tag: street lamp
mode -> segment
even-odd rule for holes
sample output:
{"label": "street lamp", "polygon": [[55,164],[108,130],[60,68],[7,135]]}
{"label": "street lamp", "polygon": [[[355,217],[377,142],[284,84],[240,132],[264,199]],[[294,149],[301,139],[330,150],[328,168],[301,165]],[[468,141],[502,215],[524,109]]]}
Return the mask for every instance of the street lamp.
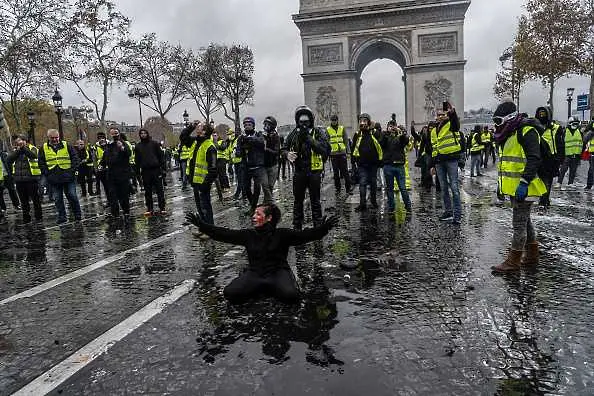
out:
{"label": "street lamp", "polygon": [[568,88],[567,91],[568,112],[568,120],[571,116],[571,105],[573,96],[575,89],[573,88]]}
{"label": "street lamp", "polygon": [[[511,76],[512,96],[512,101],[516,102],[516,97],[515,92],[516,94],[515,79],[515,64],[514,49],[510,46],[504,50],[503,54],[500,56],[499,60],[502,65],[507,61],[511,59]],[[518,94],[519,97],[519,91]]]}
{"label": "street lamp", "polygon": [[63,108],[62,105],[62,97],[58,89],[56,89],[54,94],[52,97],[54,104],[55,111],[57,115],[58,121],[58,125],[59,135],[61,142],[64,138],[63,128],[62,121]]}
{"label": "street lamp", "polygon": [[29,134],[28,139],[31,143],[32,141],[33,146],[36,146],[35,135],[34,128],[35,130],[35,120],[36,114],[32,111],[27,112],[27,116],[29,123]]}
{"label": "street lamp", "polygon": [[138,101],[140,120],[140,127],[142,128],[143,124],[143,120],[141,103],[141,99],[145,99],[149,96],[148,92],[144,88],[136,86],[135,84],[130,84],[128,87],[128,95],[130,99],[132,99],[136,98]]}
{"label": "street lamp", "polygon": [[182,116],[183,116],[184,123],[186,127],[189,125],[189,115],[187,111],[188,110],[184,110],[184,112]]}

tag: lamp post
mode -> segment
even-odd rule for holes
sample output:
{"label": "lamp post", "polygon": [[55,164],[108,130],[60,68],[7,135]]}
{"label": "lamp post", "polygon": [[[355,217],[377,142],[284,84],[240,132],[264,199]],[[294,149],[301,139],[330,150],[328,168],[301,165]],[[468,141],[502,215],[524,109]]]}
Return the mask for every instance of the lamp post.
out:
{"label": "lamp post", "polygon": [[571,105],[573,96],[575,89],[573,88],[568,88],[567,91],[568,112],[568,120],[571,116]]}
{"label": "lamp post", "polygon": [[[513,47],[509,46],[511,47],[506,48],[506,49],[500,57],[499,60],[502,64],[511,59],[511,73],[512,101],[516,102],[516,98],[515,75],[515,67],[514,52]],[[518,94],[519,97],[519,91]]]}
{"label": "lamp post", "polygon": [[52,97],[54,104],[55,111],[58,119],[58,127],[59,135],[61,142],[64,138],[63,128],[62,121],[63,108],[62,105],[62,97],[58,89],[56,89],[54,94]]}
{"label": "lamp post", "polygon": [[32,111],[27,112],[27,116],[29,123],[29,134],[28,139],[31,143],[32,141],[33,146],[36,146],[35,135],[35,120],[36,114]]}
{"label": "lamp post", "polygon": [[184,125],[187,127],[189,124],[189,115],[187,111],[188,110],[184,110],[184,112],[182,116],[183,117]]}
{"label": "lamp post", "polygon": [[142,128],[143,124],[142,107],[141,99],[145,99],[149,96],[148,92],[143,88],[139,87],[134,84],[130,84],[128,87],[128,95],[130,99],[135,99],[135,97],[138,101],[139,112],[140,120],[140,127]]}

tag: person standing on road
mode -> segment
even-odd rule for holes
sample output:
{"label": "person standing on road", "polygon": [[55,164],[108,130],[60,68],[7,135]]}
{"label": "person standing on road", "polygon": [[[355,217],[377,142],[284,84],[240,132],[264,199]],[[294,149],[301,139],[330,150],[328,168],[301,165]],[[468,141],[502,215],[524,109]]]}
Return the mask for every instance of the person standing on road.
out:
{"label": "person standing on road", "polygon": [[250,205],[250,211],[253,212],[258,204],[259,197],[262,184],[265,180],[264,158],[265,156],[265,140],[262,133],[255,131],[255,119],[251,117],[245,117],[243,121],[244,133],[239,138],[237,146],[237,154],[242,158],[245,172],[243,189],[246,195]]}
{"label": "person standing on road", "polygon": [[565,128],[563,136],[564,148],[564,159],[559,172],[558,183],[560,186],[563,182],[564,176],[569,168],[569,177],[568,184],[571,185],[574,183],[576,177],[577,169],[580,165],[583,142],[583,137],[580,128],[580,121],[575,117],[573,116],[568,119],[567,128]]}
{"label": "person standing on road", "polygon": [[[550,195],[554,177],[559,176],[559,169],[564,153],[563,134],[563,130],[559,124],[552,119],[550,109],[546,107],[540,107],[536,109],[535,118],[541,123],[543,130],[541,138],[545,140],[552,156],[548,161],[550,162],[544,167],[541,166],[541,171],[540,176],[545,184],[547,191],[541,197],[538,204],[548,209],[550,205]],[[546,172],[544,171],[546,167]]]}
{"label": "person standing on road", "polygon": [[33,205],[35,220],[42,221],[42,211],[39,184],[41,173],[38,163],[38,149],[27,142],[27,138],[23,135],[19,135],[15,140],[16,149],[7,156],[7,166],[12,167],[14,179],[22,208],[23,219],[23,223],[31,223],[30,201]]}
{"label": "person standing on road", "polygon": [[249,263],[247,269],[224,288],[223,292],[226,299],[233,304],[239,304],[245,302],[261,293],[269,295],[285,303],[296,303],[300,297],[300,292],[294,275],[290,268],[287,259],[289,247],[296,246],[321,239],[329,233],[338,223],[338,217],[322,218],[317,227],[297,231],[283,228],[276,228],[281,216],[280,208],[273,204],[257,206],[252,217],[253,229],[235,230],[211,225],[200,214],[188,213],[185,219],[198,227],[200,231],[217,241],[246,247]]}
{"label": "person standing on road", "polygon": [[[208,123],[202,124],[197,122],[184,129],[180,135],[181,144],[192,148],[188,161],[187,174],[188,179],[192,184],[196,207],[204,215],[204,221],[210,224],[214,224],[214,218],[211,201],[211,187],[217,177],[217,150],[211,138],[214,129]],[[197,136],[191,136],[192,132],[196,132]]]}
{"label": "person standing on road", "polygon": [[6,204],[4,198],[4,191],[5,187],[4,184],[6,177],[8,173],[7,171],[8,167],[4,162],[4,158],[0,157],[0,218],[4,217],[7,209]]}
{"label": "person standing on road", "polygon": [[367,186],[370,185],[370,197],[371,205],[375,210],[378,206],[376,197],[377,193],[378,168],[383,159],[383,151],[377,139],[374,135],[370,116],[364,113],[359,116],[359,133],[353,143],[352,155],[357,165],[359,180],[359,185],[360,203],[355,209],[357,212],[367,211]]}
{"label": "person standing on road", "polygon": [[82,140],[77,140],[75,149],[79,158],[81,163],[77,171],[78,175],[78,182],[81,188],[81,195],[83,198],[87,196],[87,189],[90,196],[94,195],[93,190],[93,184],[92,180],[93,172],[93,162],[92,153],[89,146]]}
{"label": "person standing on road", "polygon": [[511,248],[505,260],[500,264],[491,268],[496,273],[503,273],[521,270],[522,266],[530,267],[538,264],[539,256],[539,248],[534,227],[530,217],[532,204],[538,200],[546,191],[545,183],[538,177],[537,173],[541,162],[540,137],[535,123],[531,120],[525,119],[523,114],[518,114],[516,106],[513,102],[502,102],[493,114],[493,121],[496,126],[495,140],[500,150],[498,169],[498,194],[501,200],[506,196],[510,198],[513,207],[512,224],[513,232]]}
{"label": "person standing on road", "polygon": [[304,219],[304,208],[305,192],[309,191],[310,202],[314,226],[320,225],[322,221],[321,190],[321,185],[323,166],[331,151],[328,136],[325,130],[320,130],[314,126],[315,118],[312,111],[306,106],[299,106],[295,112],[296,128],[287,136],[281,153],[294,165],[293,184],[294,205],[293,210],[293,229],[302,230]]}
{"label": "person standing on road", "polygon": [[383,170],[386,183],[386,192],[388,204],[388,214],[395,214],[395,200],[394,196],[395,190],[394,182],[396,181],[397,187],[401,195],[406,211],[410,213],[412,209],[411,202],[406,185],[406,173],[405,168],[407,149],[410,139],[406,133],[398,133],[397,128],[398,128],[395,119],[388,122],[386,133],[382,137],[380,144],[383,155]]}
{"label": "person standing on road", "polygon": [[276,130],[277,122],[275,118],[269,115],[264,121],[263,126],[264,130],[263,135],[265,139],[265,148],[264,165],[265,173],[264,181],[262,185],[262,189],[264,194],[264,204],[270,204],[274,203],[273,193],[274,187],[278,177],[279,171],[278,165],[280,153],[280,139]]}
{"label": "person standing on road", "polygon": [[63,196],[66,195],[70,208],[76,221],[81,220],[82,216],[80,205],[76,191],[75,172],[79,165],[79,159],[74,148],[68,145],[66,141],[61,141],[58,130],[54,129],[49,129],[47,135],[49,141],[43,145],[42,149],[39,151],[38,164],[42,174],[45,174],[54,194],[55,207],[57,212],[57,223],[60,224],[67,222]]}
{"label": "person standing on road", "polygon": [[111,216],[115,218],[119,217],[120,209],[123,213],[125,222],[129,220],[130,212],[130,183],[131,173],[130,158],[132,154],[129,146],[126,141],[122,141],[119,128],[112,127],[109,131],[112,141],[107,145],[100,165],[106,169],[107,191],[109,196],[108,200],[111,207]]}
{"label": "person standing on road", "polygon": [[[153,140],[150,136],[148,130],[143,128],[139,130],[140,142],[135,145],[135,157],[136,163],[140,171],[144,188],[146,208],[145,216],[150,216],[154,214],[166,215],[166,207],[163,181],[165,172],[165,160],[164,153],[159,143]],[[153,203],[153,192],[156,192],[160,213],[155,213]]]}
{"label": "person standing on road", "polygon": [[[448,109],[447,112],[439,108],[437,114],[437,126],[432,129],[431,133],[432,155],[433,165],[438,177],[445,211],[439,218],[440,221],[451,221],[455,225],[459,225],[461,220],[461,206],[459,186],[459,177],[458,173],[459,161],[465,147],[459,133],[460,125],[459,119],[454,108],[447,102]],[[453,212],[452,209],[452,199],[453,201]],[[450,189],[452,193],[450,197]]]}
{"label": "person standing on road", "polygon": [[218,182],[221,189],[227,191],[230,187],[229,178],[227,174],[227,167],[229,159],[229,153],[227,143],[228,145],[228,141],[223,139],[216,131],[213,134],[213,141],[217,150],[217,164]]}
{"label": "person standing on road", "polygon": [[101,184],[103,187],[103,189],[108,200],[107,207],[110,207],[109,200],[109,195],[107,187],[106,171],[103,165],[101,165],[104,153],[107,146],[107,141],[105,132],[97,132],[97,141],[94,146],[95,158],[95,171],[96,181],[95,190],[98,196],[101,194]]}
{"label": "person standing on road", "polygon": [[584,190],[591,190],[594,183],[594,115],[592,118],[585,131],[584,142],[583,147],[583,151],[588,151],[590,154],[589,163],[589,167],[586,186]]}
{"label": "person standing on road", "polygon": [[[228,135],[228,155],[232,164],[236,187],[233,197],[233,200],[246,199],[246,194],[243,189],[244,185],[244,181],[245,171],[240,153],[238,153],[237,146],[239,140],[239,136],[233,130],[229,130]],[[238,131],[239,135],[241,134],[241,131]]]}
{"label": "person standing on road", "polygon": [[[11,167],[5,166],[5,170],[7,173],[4,178],[3,185],[8,192],[10,199],[15,210],[21,210],[21,207],[13,178],[13,173]],[[4,161],[6,166],[6,159],[8,154],[5,150],[0,153],[0,159]]]}
{"label": "person standing on road", "polygon": [[182,190],[186,189],[189,183],[187,175],[187,167],[189,159],[192,149],[192,147],[184,145],[183,143],[180,143],[179,154],[180,178],[182,182]]}
{"label": "person standing on road", "polygon": [[[484,175],[480,172],[481,164],[481,159],[483,155],[483,151],[487,150],[487,146],[483,145],[482,137],[486,135],[480,131],[480,125],[475,125],[474,130],[470,134],[470,140],[468,146],[470,147],[471,165],[471,177],[480,176]],[[489,139],[489,146],[491,143]],[[488,158],[488,155],[485,156]]]}
{"label": "person standing on road", "polygon": [[494,152],[494,148],[492,140],[490,131],[488,130],[488,126],[484,126],[481,134],[480,129],[480,125],[479,130],[481,143],[483,147],[482,154],[482,166],[486,169],[488,166],[489,157],[492,156],[493,158],[493,164],[495,163],[495,159]]}
{"label": "person standing on road", "polygon": [[327,132],[330,140],[331,150],[330,158],[333,171],[335,189],[338,194],[341,190],[341,179],[344,178],[345,182],[345,189],[348,195],[352,194],[353,186],[352,188],[348,167],[347,158],[349,145],[347,136],[343,125],[339,125],[339,119],[337,115],[332,115],[330,120],[331,124],[327,128]]}

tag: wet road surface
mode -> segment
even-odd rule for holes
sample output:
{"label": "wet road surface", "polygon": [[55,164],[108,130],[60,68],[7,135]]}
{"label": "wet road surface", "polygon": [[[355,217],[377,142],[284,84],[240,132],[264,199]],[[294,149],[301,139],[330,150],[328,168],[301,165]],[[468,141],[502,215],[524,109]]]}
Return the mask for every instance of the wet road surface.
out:
{"label": "wet road surface", "polygon": [[[132,225],[107,224],[100,198],[82,199],[85,221],[56,228],[53,208],[44,208],[44,223],[24,227],[15,213],[0,224],[0,395],[21,391],[67,395],[106,394],[295,395],[402,395],[545,394],[594,395],[594,348],[592,324],[594,319],[594,194],[583,192],[583,185],[553,190],[553,208],[533,216],[542,245],[542,259],[537,271],[494,277],[489,268],[501,261],[510,241],[511,208],[496,203],[494,168],[483,178],[464,177],[462,195],[465,215],[459,229],[436,221],[442,209],[438,194],[421,190],[413,179],[413,215],[409,218],[401,211],[391,218],[382,211],[355,214],[358,195],[335,194],[330,176],[325,178],[323,208],[340,216],[340,224],[325,240],[291,250],[289,261],[305,296],[298,306],[286,306],[267,299],[230,307],[222,297],[222,289],[248,262],[242,248],[196,238],[184,222],[184,212],[195,208],[191,190],[183,191],[170,180],[167,195],[170,216],[145,219],[141,192],[134,197]],[[213,199],[215,223],[233,227],[249,227],[247,207]],[[291,225],[291,182],[280,180],[276,194],[283,213],[282,225]],[[588,166],[580,166],[578,181],[584,181]]]}

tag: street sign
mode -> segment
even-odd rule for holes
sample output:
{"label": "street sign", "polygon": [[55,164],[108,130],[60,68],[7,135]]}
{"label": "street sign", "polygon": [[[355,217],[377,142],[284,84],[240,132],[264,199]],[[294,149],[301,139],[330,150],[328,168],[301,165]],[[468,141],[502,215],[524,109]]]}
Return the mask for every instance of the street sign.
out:
{"label": "street sign", "polygon": [[585,111],[590,109],[589,95],[588,94],[584,94],[582,95],[578,95],[577,98],[577,111]]}

